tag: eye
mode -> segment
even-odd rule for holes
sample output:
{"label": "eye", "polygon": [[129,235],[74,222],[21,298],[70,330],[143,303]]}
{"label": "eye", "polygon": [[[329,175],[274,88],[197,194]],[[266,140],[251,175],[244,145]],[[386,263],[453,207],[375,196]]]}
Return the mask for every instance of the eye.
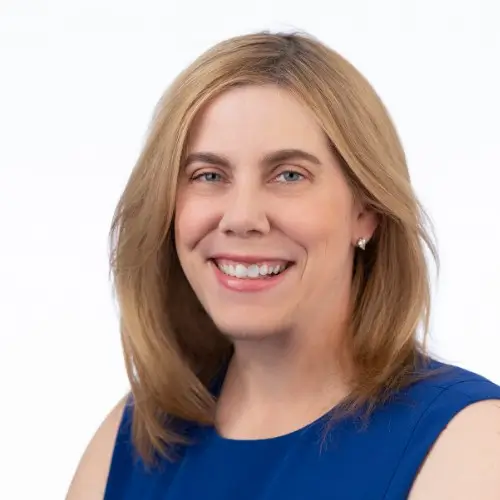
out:
{"label": "eye", "polygon": [[201,182],[205,182],[210,183],[217,182],[221,180],[221,176],[220,174],[216,172],[209,171],[207,172],[203,172],[196,175],[192,178],[192,180]]}
{"label": "eye", "polygon": [[277,181],[285,183],[296,182],[304,179],[304,175],[298,172],[292,170],[288,170],[280,173],[276,178]]}

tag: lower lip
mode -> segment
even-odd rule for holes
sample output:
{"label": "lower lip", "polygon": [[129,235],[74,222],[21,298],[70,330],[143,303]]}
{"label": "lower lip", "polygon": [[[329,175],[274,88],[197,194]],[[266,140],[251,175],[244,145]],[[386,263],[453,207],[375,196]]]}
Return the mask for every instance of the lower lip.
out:
{"label": "lower lip", "polygon": [[242,279],[227,275],[221,271],[215,263],[212,260],[210,263],[214,270],[217,279],[224,287],[232,291],[243,292],[255,292],[264,291],[274,287],[283,281],[291,268],[288,268],[277,275],[263,278],[250,278]]}

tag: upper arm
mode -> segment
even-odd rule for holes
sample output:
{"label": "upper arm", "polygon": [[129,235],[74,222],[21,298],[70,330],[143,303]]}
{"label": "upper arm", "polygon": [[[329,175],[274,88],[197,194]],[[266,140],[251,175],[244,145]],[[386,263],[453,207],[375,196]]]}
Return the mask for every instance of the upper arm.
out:
{"label": "upper arm", "polygon": [[66,500],[102,500],[104,496],[114,444],[126,401],[124,397],[113,409],[106,418],[98,429],[84,452],[72,481],[67,495]]}
{"label": "upper arm", "polygon": [[469,500],[473,498],[484,500],[500,500],[500,400],[488,400],[469,405],[454,417],[438,439],[426,459],[412,487],[409,500],[429,500],[440,499]]}

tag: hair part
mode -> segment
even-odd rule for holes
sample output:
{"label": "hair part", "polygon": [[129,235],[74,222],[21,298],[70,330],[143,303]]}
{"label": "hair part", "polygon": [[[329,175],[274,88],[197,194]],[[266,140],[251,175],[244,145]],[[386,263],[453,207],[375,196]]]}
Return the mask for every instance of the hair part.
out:
{"label": "hair part", "polygon": [[288,91],[313,111],[341,165],[356,198],[377,214],[379,224],[365,251],[356,250],[353,273],[351,315],[344,346],[355,373],[354,390],[338,408],[345,415],[364,407],[368,413],[395,391],[416,381],[427,358],[425,340],[429,331],[430,309],[430,283],[425,251],[427,247],[439,268],[438,254],[433,240],[430,221],[412,189],[404,152],[391,118],[377,94],[364,77],[344,58],[309,35],[261,32],[232,38],[218,44],[203,54],[176,78],[158,103],[141,153],[116,208],[110,233],[110,263],[115,293],[120,311],[120,328],[126,367],[134,400],[133,437],[135,446],[144,463],[151,464],[161,455],[171,459],[176,445],[189,442],[174,422],[183,421],[209,425],[214,423],[216,399],[210,389],[221,368],[230,358],[233,346],[219,332],[197,299],[182,271],[176,252],[173,225],[178,177],[186,154],[186,146],[193,121],[214,98],[232,87],[242,85],[276,85]]}

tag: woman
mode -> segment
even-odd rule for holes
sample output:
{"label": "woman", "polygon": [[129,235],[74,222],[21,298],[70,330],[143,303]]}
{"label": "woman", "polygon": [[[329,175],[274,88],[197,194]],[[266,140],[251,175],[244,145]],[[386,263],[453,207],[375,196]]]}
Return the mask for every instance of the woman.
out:
{"label": "woman", "polygon": [[112,231],[112,267],[121,314],[122,340],[132,391],[108,416],[85,452],[67,499],[263,499],[500,499],[500,388],[480,376],[431,358],[424,347],[430,312],[430,293],[424,245],[437,257],[432,239],[425,227],[425,215],[412,190],[403,150],[385,107],[365,79],[342,57],[307,35],[259,33],[226,40],[205,53],[177,78],[158,106],[145,147],[116,210]]}

